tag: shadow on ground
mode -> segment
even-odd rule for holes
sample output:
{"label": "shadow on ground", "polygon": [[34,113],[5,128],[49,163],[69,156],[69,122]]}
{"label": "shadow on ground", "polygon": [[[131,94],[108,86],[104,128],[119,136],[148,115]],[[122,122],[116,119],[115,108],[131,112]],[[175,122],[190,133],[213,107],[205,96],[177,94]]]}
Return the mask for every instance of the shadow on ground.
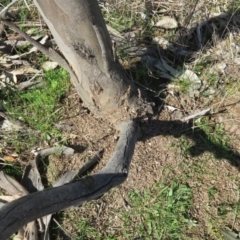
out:
{"label": "shadow on ground", "polygon": [[[189,16],[186,17],[185,25],[179,28],[176,33],[173,43],[176,46],[176,51],[171,51],[171,49],[163,49],[159,46],[153,45],[149,43],[145,45],[147,51],[145,55],[154,57],[160,60],[161,57],[165,57],[173,62],[174,65],[181,69],[184,63],[193,61],[196,59],[198,52],[206,51],[215,45],[219,41],[224,39],[230,36],[230,34],[236,34],[240,29],[240,9],[237,5],[236,1],[232,1],[229,5],[227,13],[220,14],[216,17],[207,18],[202,22],[191,28],[188,27],[191,15],[195,9],[189,12]],[[213,153],[216,159],[222,160],[227,159],[232,165],[240,170],[240,154],[231,147],[228,143],[222,144],[221,141],[212,141],[206,133],[199,128],[193,128],[193,124],[179,121],[166,121],[150,120],[149,122],[142,125],[143,132],[143,136],[141,140],[145,141],[147,139],[158,135],[171,136],[178,138],[184,136],[193,141],[194,145],[187,150],[190,156],[194,157],[198,156],[207,151]],[[149,75],[149,72],[145,66],[139,66],[139,64],[129,68],[129,71],[133,79],[141,79],[136,82],[148,87],[154,89],[163,83],[169,84],[169,81],[158,77],[157,79]],[[155,104],[163,109],[164,105],[164,100],[160,103],[159,97],[154,97]],[[183,52],[182,50],[189,52],[190,54],[186,56],[177,53]],[[149,130],[151,127],[154,131]],[[153,95],[151,91],[149,95]],[[178,46],[180,51],[177,51]]]}
{"label": "shadow on ground", "polygon": [[[152,72],[152,68],[146,69],[145,56],[149,56],[159,60],[163,57],[171,61],[175,68],[176,69],[180,69],[184,68],[184,63],[190,63],[196,60],[201,52],[206,52],[218,43],[231,35],[235,35],[240,30],[240,11],[235,0],[231,2],[228,7],[228,12],[222,13],[215,17],[210,17],[206,16],[204,20],[201,22],[190,25],[191,18],[195,10],[195,8],[189,10],[188,16],[185,17],[185,23],[176,30],[174,37],[171,41],[169,46],[165,49],[164,49],[159,45],[152,43],[154,31],[151,34],[147,33],[147,36],[143,39],[137,42],[134,48],[136,52],[136,56],[140,56],[141,61],[134,64],[130,64],[126,67],[130,76],[139,84],[146,86],[147,88],[154,89],[159,88],[160,83],[168,83],[168,80],[160,77],[158,73]],[[158,34],[162,37],[166,36],[163,31],[163,36],[161,36],[161,32]]]}
{"label": "shadow on ground", "polygon": [[[166,136],[173,136],[176,138],[180,138],[184,136],[192,141],[193,145],[186,150],[191,157],[195,157],[199,156],[205,152],[209,152],[213,154],[216,159],[223,160],[228,160],[230,164],[240,170],[240,154],[232,148],[227,143],[223,145],[223,144],[211,140],[207,134],[202,130],[198,128],[193,128],[193,124],[184,122],[178,120],[176,121],[167,121],[151,120],[147,123],[143,123],[141,128],[143,132],[142,133],[143,137],[139,140],[144,141],[152,137],[161,135]],[[153,131],[148,129],[154,129]]]}

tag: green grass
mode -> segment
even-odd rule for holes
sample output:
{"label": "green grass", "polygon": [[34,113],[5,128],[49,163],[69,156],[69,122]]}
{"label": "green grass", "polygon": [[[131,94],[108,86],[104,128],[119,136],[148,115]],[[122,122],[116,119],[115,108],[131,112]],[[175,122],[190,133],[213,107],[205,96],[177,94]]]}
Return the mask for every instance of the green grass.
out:
{"label": "green grass", "polygon": [[[55,70],[52,70],[44,73],[44,86],[36,89],[28,90],[22,92],[10,90],[2,93],[0,102],[4,107],[9,115],[14,119],[20,120],[35,132],[32,133],[24,134],[14,131],[11,132],[11,135],[6,134],[4,145],[14,147],[16,153],[20,154],[21,159],[28,158],[32,147],[38,145],[41,140],[49,141],[53,138],[57,139],[57,141],[61,140],[61,134],[58,130],[54,129],[54,124],[60,119],[62,106],[61,101],[69,91],[70,84],[69,81],[69,77],[66,71],[62,69]],[[20,166],[19,163],[13,163],[9,162],[3,165],[2,170],[9,175],[19,180],[21,179],[22,171],[23,166]]]}
{"label": "green grass", "polygon": [[14,119],[20,120],[27,126],[35,132],[26,134],[20,134],[17,132],[13,131],[10,136],[6,136],[5,143],[8,146],[13,146],[16,152],[20,153],[28,150],[36,144],[38,144],[41,139],[48,142],[54,137],[57,141],[61,141],[61,133],[53,127],[55,123],[60,120],[63,109],[61,102],[68,92],[70,87],[69,77],[67,72],[60,68],[61,69],[51,70],[44,73],[43,81],[44,83],[43,87],[41,87],[21,92],[13,90],[6,90],[2,95],[0,102],[4,107],[9,115]]}
{"label": "green grass", "polygon": [[[229,153],[229,136],[225,134],[221,126],[216,126],[212,127],[206,119],[200,121],[201,131],[195,130],[195,136],[198,140],[197,144],[206,151],[209,150],[210,152],[199,155],[190,165],[189,160],[193,159],[191,149],[194,145],[194,140],[190,140],[187,135],[180,137],[171,148],[179,154],[180,149],[180,157],[183,161],[179,160],[179,164],[181,165],[182,173],[179,180],[173,177],[168,178],[168,174],[164,174],[164,180],[155,184],[144,191],[132,190],[127,199],[128,204],[127,208],[116,209],[116,213],[110,213],[109,218],[116,217],[120,220],[121,226],[116,232],[116,237],[106,234],[106,229],[112,227],[107,225],[100,230],[94,224],[90,218],[79,218],[77,213],[72,211],[70,215],[72,217],[67,216],[68,221],[68,225],[74,225],[75,232],[74,237],[78,239],[118,239],[117,236],[121,236],[122,239],[160,239],[164,240],[171,239],[192,239],[188,233],[193,229],[198,229],[198,220],[191,216],[192,211],[195,207],[193,204],[193,189],[198,185],[203,185],[202,179],[206,180],[206,176],[214,177],[212,169],[208,169],[208,165],[209,161],[215,161],[212,150],[222,152],[221,155]],[[220,193],[218,188],[212,183],[206,191],[209,198],[209,203],[205,206],[207,214],[204,216],[208,218],[208,234],[217,239],[222,239],[220,228],[221,229],[226,227],[225,218],[232,214],[237,217],[239,213],[239,203],[231,203],[230,199],[226,202],[217,204],[217,199]],[[214,219],[209,215],[212,208],[217,209],[217,215]],[[94,203],[88,203],[83,207],[86,212],[93,207]],[[185,183],[192,180],[195,184],[192,188]],[[193,181],[193,176],[197,176]],[[169,172],[173,171],[170,167]]]}
{"label": "green grass", "polygon": [[186,78],[187,79],[183,79],[179,81],[177,81],[177,85],[180,87],[180,91],[183,93],[188,93],[191,85],[192,85],[192,84],[191,80]]}
{"label": "green grass", "polygon": [[[136,12],[131,10],[129,4],[125,3],[123,3],[120,7],[112,5],[111,6],[107,11],[104,7],[102,10],[103,16],[107,24],[120,33],[124,34],[126,32],[134,32],[135,30],[135,37],[134,37],[139,43],[142,42],[146,42],[146,39],[148,39],[147,42],[153,36],[154,28],[150,18],[144,19],[142,19],[140,12]],[[117,55],[120,59],[124,60],[131,59],[126,51],[127,48],[135,46],[133,44],[133,43],[127,40],[124,44],[120,46],[118,44],[117,49]],[[142,13],[146,11],[145,9],[142,9]]]}
{"label": "green grass", "polygon": [[0,7],[2,4],[3,6],[7,6],[10,2],[10,0],[2,0],[1,3]]}
{"label": "green grass", "polygon": [[52,70],[44,73],[44,78],[45,80],[44,87],[26,91],[22,92],[15,92],[11,94],[11,98],[6,99],[6,103],[4,106],[9,114],[10,113],[13,118],[22,120],[23,122],[28,124],[32,128],[40,130],[42,132],[52,131],[53,126],[59,118],[62,107],[60,103],[62,99],[67,93],[69,89],[69,79],[68,75],[66,71],[62,69]]}
{"label": "green grass", "polygon": [[74,221],[74,228],[78,229],[77,233],[76,231],[75,239],[77,240],[94,239],[100,239],[101,237],[100,233],[99,233],[98,229],[93,226],[92,227],[90,223],[89,225],[89,219],[85,218],[81,218],[81,220],[79,221]]}
{"label": "green grass", "polygon": [[240,9],[240,1],[238,0],[234,1],[232,1],[229,5],[230,14],[231,13],[237,14],[238,13],[239,15]]}
{"label": "green grass", "polygon": [[[169,183],[167,179],[164,183],[156,183],[152,187],[141,192],[136,190],[131,191],[127,199],[128,205],[127,210],[124,208],[115,209],[115,213],[109,211],[108,219],[119,219],[119,224],[114,235],[110,233],[114,226],[109,226],[102,223],[101,230],[91,221],[91,218],[86,218],[87,214],[86,212],[85,216],[80,216],[76,210],[68,210],[64,217],[65,221],[64,225],[69,226],[74,229],[71,236],[78,240],[92,239],[97,240],[116,240],[120,237],[123,239],[147,239],[151,240],[176,239],[186,239],[186,231],[196,226],[196,222],[189,213],[192,208],[192,191],[186,184],[180,184],[178,180]],[[84,211],[92,211],[95,207],[94,202],[83,204]]]}
{"label": "green grass", "polygon": [[20,180],[22,175],[22,171],[21,167],[11,162],[5,162],[7,163],[2,166],[2,171],[6,174],[16,179]]}
{"label": "green grass", "polygon": [[172,143],[171,148],[176,150],[180,150],[182,157],[186,158],[190,158],[196,156],[201,156],[205,152],[209,152],[214,155],[215,159],[220,159],[227,158],[230,162],[234,162],[234,158],[237,158],[237,153],[232,150],[231,143],[232,136],[225,131],[223,124],[213,123],[209,118],[205,117],[205,118],[200,119],[194,123],[194,130],[189,130],[182,133],[181,137]]}
{"label": "green grass", "polygon": [[[211,124],[209,120],[204,118],[203,117],[196,125],[203,131],[205,135],[203,139],[207,145],[203,146],[207,149],[218,152],[218,155],[221,155],[224,159],[224,157],[229,158],[231,155],[231,148],[229,144],[231,140],[232,136],[226,133],[222,124]],[[201,132],[200,134],[199,132],[200,136],[201,138]]]}
{"label": "green grass", "polygon": [[[240,156],[232,150],[230,143],[232,137],[224,131],[222,124],[213,124],[205,117],[195,124],[200,128],[194,130],[194,132],[187,134],[174,142],[173,147],[178,154],[180,152],[182,160],[181,166],[182,172],[181,177],[182,181],[191,182],[191,189],[196,191],[198,187],[203,185],[208,186],[204,189],[208,196],[208,202],[205,207],[206,211],[205,216],[207,220],[207,234],[209,234],[209,239],[222,239],[221,230],[226,228],[231,231],[235,228],[233,219],[239,217],[239,202],[235,202],[227,193],[224,197],[224,201],[221,200],[224,194],[218,183],[210,180],[218,178],[219,171],[224,172],[224,169],[216,170],[214,168],[216,161],[223,160],[227,160],[235,166],[236,159]],[[234,184],[236,176],[234,172],[232,175],[225,175],[225,179]],[[215,217],[212,216],[212,211],[216,211]],[[236,189],[236,194],[239,194],[239,189]]]}
{"label": "green grass", "polygon": [[142,22],[140,16],[135,13],[128,8],[130,7],[126,4],[120,8],[116,7],[113,7],[110,12],[106,11],[107,10],[102,9],[103,14],[105,18],[105,21],[110,25],[116,30],[120,32],[121,32],[128,29],[128,30],[131,29],[137,25],[141,25]]}
{"label": "green grass", "polygon": [[153,188],[145,190],[144,192],[134,191],[130,194],[130,201],[129,203],[131,207],[129,211],[125,212],[124,217],[124,224],[123,229],[125,239],[186,239],[185,231],[196,224],[189,214],[189,212],[192,206],[191,203],[192,196],[191,189],[185,185],[181,184],[176,180],[169,185],[156,184]]}

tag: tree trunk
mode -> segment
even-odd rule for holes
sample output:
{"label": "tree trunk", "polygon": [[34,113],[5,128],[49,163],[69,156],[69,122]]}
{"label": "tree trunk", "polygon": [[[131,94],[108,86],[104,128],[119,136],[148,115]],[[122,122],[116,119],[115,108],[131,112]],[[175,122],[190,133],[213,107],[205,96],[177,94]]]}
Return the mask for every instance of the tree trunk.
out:
{"label": "tree trunk", "polygon": [[[0,209],[0,240],[5,239],[18,230],[22,226],[28,222],[45,215],[62,210],[71,206],[78,205],[102,195],[110,189],[120,184],[126,179],[138,134],[138,125],[130,120],[151,113],[151,105],[143,100],[139,92],[126,75],[122,67],[117,60],[115,54],[105,23],[98,5],[97,0],[34,0],[37,7],[47,24],[59,48],[62,58],[61,65],[65,67],[70,73],[71,79],[85,105],[97,116],[108,119],[112,123],[121,127],[121,132],[119,140],[114,153],[107,165],[97,174],[66,185],[27,195],[6,205]],[[37,47],[50,57],[52,53],[38,45]],[[31,39],[23,34],[24,37],[32,43]],[[54,56],[58,54],[52,50]]]}
{"label": "tree trunk", "polygon": [[76,88],[79,95],[85,104],[95,115],[107,118],[113,123],[124,120],[136,117],[140,114],[146,113],[145,109],[148,105],[143,102],[141,98],[138,98],[137,91],[124,72],[122,67],[118,62],[116,58],[114,49],[98,4],[96,0],[73,0],[69,1],[61,0],[35,0],[36,6],[46,22],[61,52],[67,61],[73,73],[72,82]]}

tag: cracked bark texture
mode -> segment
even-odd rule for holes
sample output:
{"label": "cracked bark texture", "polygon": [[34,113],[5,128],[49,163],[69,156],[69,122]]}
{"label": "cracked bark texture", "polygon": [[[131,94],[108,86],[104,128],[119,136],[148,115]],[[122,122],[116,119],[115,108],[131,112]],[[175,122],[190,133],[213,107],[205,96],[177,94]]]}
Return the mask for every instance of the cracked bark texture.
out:
{"label": "cracked bark texture", "polygon": [[119,62],[116,60],[112,50],[112,43],[99,7],[96,0],[73,0],[69,1],[61,0],[34,0],[34,1],[50,30],[61,52],[71,67],[74,77],[71,78],[73,84],[76,88],[80,97],[88,108],[97,116],[106,118],[113,123],[139,116],[144,115],[147,111],[151,111],[151,107],[138,97],[136,88],[128,78]]}

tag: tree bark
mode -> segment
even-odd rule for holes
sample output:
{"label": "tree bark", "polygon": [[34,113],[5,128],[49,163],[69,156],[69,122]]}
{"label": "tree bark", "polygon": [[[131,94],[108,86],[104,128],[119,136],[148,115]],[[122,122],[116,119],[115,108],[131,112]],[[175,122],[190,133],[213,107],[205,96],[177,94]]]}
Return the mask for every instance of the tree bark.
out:
{"label": "tree bark", "polygon": [[88,108],[97,116],[104,117],[113,123],[143,115],[150,110],[151,113],[151,107],[143,101],[137,93],[137,90],[125,73],[122,67],[117,60],[113,50],[112,43],[99,7],[96,0],[73,0],[69,1],[61,0],[34,0],[34,1],[50,30],[61,52],[71,68],[75,78],[72,78],[72,83],[76,88],[80,97]]}

